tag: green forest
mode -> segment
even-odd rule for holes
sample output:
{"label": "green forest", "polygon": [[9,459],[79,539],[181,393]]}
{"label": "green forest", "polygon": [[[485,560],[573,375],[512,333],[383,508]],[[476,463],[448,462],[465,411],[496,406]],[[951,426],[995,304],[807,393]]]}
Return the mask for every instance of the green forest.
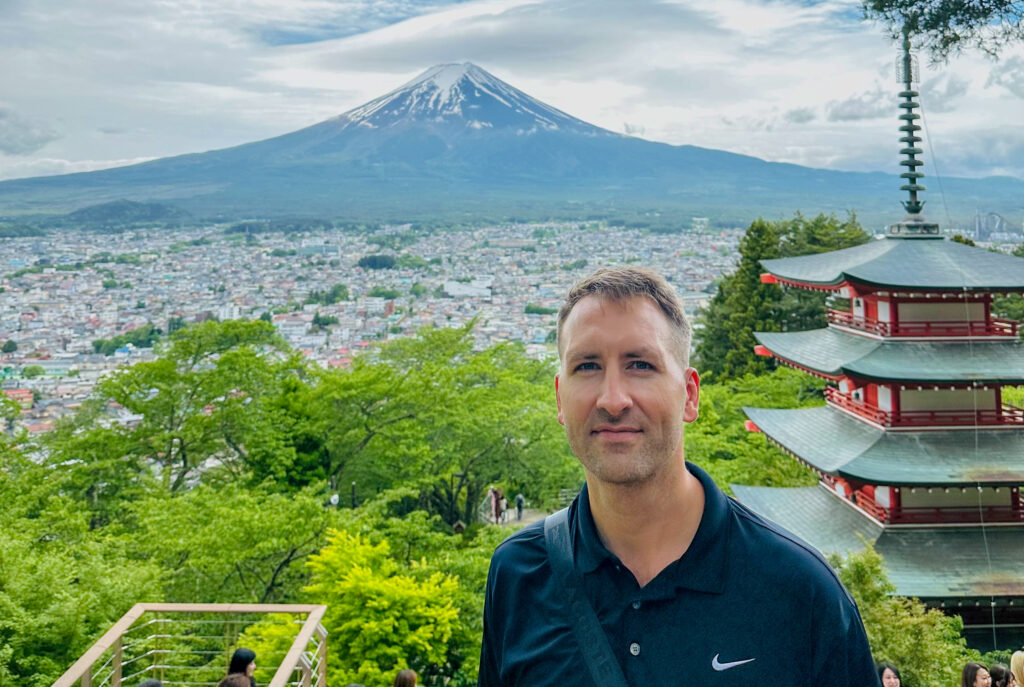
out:
{"label": "green forest", "polygon": [[[50,432],[36,437],[0,435],[0,687],[48,686],[137,601],[328,604],[329,684],[387,687],[399,668],[413,667],[426,685],[474,685],[479,657],[484,585],[491,551],[512,529],[482,524],[477,512],[491,484],[525,496],[532,507],[551,511],[583,478],[556,419],[552,363],[531,359],[514,343],[474,351],[473,327],[423,330],[416,337],[381,343],[338,371],[312,366],[282,341],[267,321],[198,322],[157,341],[158,359],[124,368],[100,382],[91,400]],[[730,483],[784,486],[814,485],[817,477],[757,434],[744,431],[742,406],[789,407],[822,404],[822,382],[754,356],[749,333],[768,322],[801,329],[823,318],[824,301],[777,293],[753,279],[758,258],[838,248],[868,240],[854,218],[798,217],[790,221],[753,223],[743,242],[738,271],[727,278],[701,321],[706,327],[697,369],[707,369],[699,420],[686,430],[686,457],[702,466],[727,490]],[[898,664],[909,687],[954,685],[964,661],[978,657],[960,639],[960,621],[893,595],[880,557],[869,549],[833,561],[861,608],[876,658]],[[265,657],[281,653],[293,630],[272,619],[245,628],[241,641]],[[11,430],[18,407],[0,399],[0,424]],[[256,677],[263,685],[273,667],[265,662]]]}

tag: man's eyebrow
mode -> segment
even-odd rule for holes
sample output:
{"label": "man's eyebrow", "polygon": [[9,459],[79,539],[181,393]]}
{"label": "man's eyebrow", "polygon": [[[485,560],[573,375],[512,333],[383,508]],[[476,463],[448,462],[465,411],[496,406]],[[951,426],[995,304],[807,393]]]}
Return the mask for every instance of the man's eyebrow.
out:
{"label": "man's eyebrow", "polygon": [[634,349],[625,353],[625,357],[630,359],[641,358],[654,358],[658,356],[656,349],[645,347],[639,347],[641,348]]}

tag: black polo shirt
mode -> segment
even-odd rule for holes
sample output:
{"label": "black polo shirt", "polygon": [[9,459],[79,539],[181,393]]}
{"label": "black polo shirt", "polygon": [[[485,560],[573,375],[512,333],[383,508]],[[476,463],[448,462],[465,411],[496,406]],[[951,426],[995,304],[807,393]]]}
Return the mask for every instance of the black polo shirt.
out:
{"label": "black polo shirt", "polygon": [[[701,481],[706,498],[700,525],[688,551],[644,587],[639,587],[631,572],[601,544],[591,513],[586,485],[569,508],[569,524],[577,568],[583,575],[585,593],[595,610],[630,687],[745,684],[786,687],[827,684],[831,687],[877,687],[878,680],[858,610],[829,565],[809,546],[725,496],[706,473],[688,462],[686,467]],[[562,605],[565,596],[552,574],[545,547],[543,521],[522,529],[498,546],[491,562],[486,593],[479,687],[594,687]]]}

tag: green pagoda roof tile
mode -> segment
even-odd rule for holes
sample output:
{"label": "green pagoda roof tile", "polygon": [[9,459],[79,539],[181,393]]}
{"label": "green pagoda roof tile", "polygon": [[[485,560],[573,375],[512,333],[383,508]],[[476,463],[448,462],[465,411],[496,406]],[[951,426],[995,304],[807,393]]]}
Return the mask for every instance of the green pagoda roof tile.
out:
{"label": "green pagoda roof tile", "polygon": [[906,342],[895,340],[884,341],[846,333],[830,327],[802,332],[778,333],[754,333],[757,340],[776,355],[799,365],[827,375],[848,374],[874,380],[930,382],[969,382],[1019,384],[1024,383],[1024,341],[938,343],[934,342]]}
{"label": "green pagoda roof tile", "polygon": [[1024,549],[1024,528],[1016,527],[979,527],[912,529],[887,529],[876,542],[876,549],[884,558],[890,579],[901,595],[922,598],[955,598],[1024,596],[1024,575],[1021,568],[1021,553]]}
{"label": "green pagoda roof tile", "polygon": [[826,253],[761,261],[764,269],[776,276],[787,280],[818,285],[836,285],[848,280],[875,286],[907,289],[1024,291],[1024,259],[1014,257],[946,240],[923,240],[884,238],[854,247]]}
{"label": "green pagoda roof tile", "polygon": [[753,487],[733,485],[732,489],[738,500],[753,511],[773,521],[825,554],[861,550],[864,541],[874,542],[876,550],[883,556],[889,577],[900,595],[928,599],[967,599],[1024,596],[1024,576],[1021,572],[1020,552],[1024,550],[1024,527],[887,528],[883,529],[823,487],[788,488]]}
{"label": "green pagoda roof tile", "polygon": [[760,515],[781,526],[823,553],[844,553],[863,549],[863,540],[874,541],[882,532],[881,526],[844,502],[833,492],[821,486],[792,488],[756,487],[737,485],[731,485],[734,495],[741,503]]}
{"label": "green pagoda roof tile", "polygon": [[822,471],[873,484],[943,486],[967,484],[998,485],[1015,485],[1024,483],[1024,431],[1013,429],[978,430],[886,431],[873,427],[829,406],[799,409],[775,409],[743,408],[746,414],[764,434],[809,464]]}

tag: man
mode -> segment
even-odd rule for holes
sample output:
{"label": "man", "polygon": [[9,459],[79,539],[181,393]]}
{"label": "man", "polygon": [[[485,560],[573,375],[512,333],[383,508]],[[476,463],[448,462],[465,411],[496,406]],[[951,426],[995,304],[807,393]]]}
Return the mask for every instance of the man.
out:
{"label": "man", "polygon": [[669,687],[720,684],[874,686],[878,683],[859,613],[829,566],[814,550],[724,495],[704,472],[684,460],[683,426],[697,419],[700,380],[688,363],[690,332],[677,295],[662,277],[645,269],[600,270],[573,287],[559,313],[558,346],[561,366],[555,381],[558,418],[585,472],[586,484],[568,510],[560,549],[557,520],[528,526],[497,547],[488,576],[480,673],[480,687],[598,687],[623,683],[632,687]]}

